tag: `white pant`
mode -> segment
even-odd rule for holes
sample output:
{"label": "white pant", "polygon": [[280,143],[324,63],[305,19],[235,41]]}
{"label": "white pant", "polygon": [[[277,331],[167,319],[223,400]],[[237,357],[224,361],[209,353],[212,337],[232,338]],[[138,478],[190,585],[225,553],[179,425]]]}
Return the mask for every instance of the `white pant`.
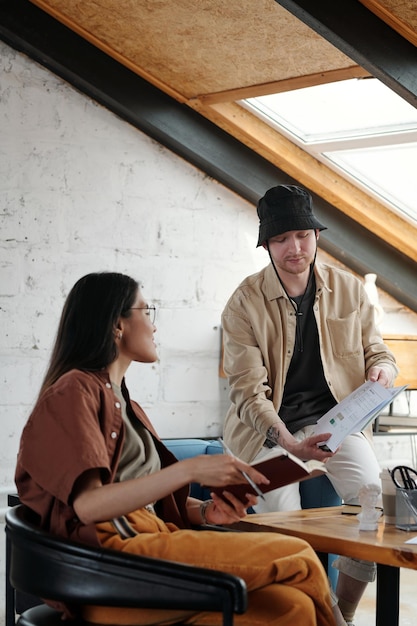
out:
{"label": "white pant", "polygon": [[[345,503],[358,504],[358,492],[363,485],[370,484],[381,485],[379,475],[381,470],[372,447],[370,443],[362,433],[357,433],[346,437],[339,451],[326,462],[327,476],[338,494]],[[299,487],[299,482],[265,493],[265,501],[260,499],[254,508],[257,513],[281,511],[301,510]],[[264,447],[255,458],[255,463],[268,457],[279,455],[284,450],[280,446],[270,449]],[[293,435],[299,441],[308,437],[312,434],[314,426],[307,426]]]}
{"label": "white pant", "polygon": [[[338,494],[345,503],[358,504],[358,492],[363,485],[374,484],[381,486],[379,475],[381,471],[371,444],[361,432],[346,437],[339,451],[326,462],[327,476]],[[299,482],[264,493],[265,500],[259,499],[258,504],[253,507],[256,513],[297,510],[301,509]],[[376,569],[375,563],[344,557],[338,557],[332,566],[359,581],[371,582],[375,579]],[[279,445],[271,449],[264,447],[255,458],[255,462],[279,455],[284,450]],[[308,426],[293,434],[298,441],[311,436],[314,426]],[[378,505],[382,504],[381,496]]]}

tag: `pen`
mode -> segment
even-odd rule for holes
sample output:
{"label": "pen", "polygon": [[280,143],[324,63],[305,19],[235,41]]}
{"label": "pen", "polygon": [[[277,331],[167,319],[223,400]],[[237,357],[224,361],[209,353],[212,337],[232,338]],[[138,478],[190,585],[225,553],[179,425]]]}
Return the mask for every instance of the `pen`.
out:
{"label": "pen", "polygon": [[[266,500],[265,499],[264,495],[260,489],[256,484],[245,471],[241,470],[240,470],[245,479],[249,484],[255,491],[258,496],[264,500]],[[230,456],[235,456],[233,453],[224,441],[219,436],[218,440],[221,444],[223,448],[224,452]]]}

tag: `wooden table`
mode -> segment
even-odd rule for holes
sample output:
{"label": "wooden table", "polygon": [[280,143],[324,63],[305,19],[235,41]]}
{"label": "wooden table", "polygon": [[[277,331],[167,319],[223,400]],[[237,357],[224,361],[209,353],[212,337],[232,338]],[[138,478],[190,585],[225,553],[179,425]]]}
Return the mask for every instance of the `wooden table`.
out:
{"label": "wooden table", "polygon": [[355,515],[346,513],[355,509],[342,506],[307,510],[248,515],[240,522],[233,525],[234,529],[244,531],[272,531],[305,539],[319,553],[332,553],[377,562],[376,626],[398,626],[399,612],[399,573],[401,567],[417,569],[417,544],[404,543],[410,538],[416,536],[417,532],[407,532],[399,530],[393,525],[386,525],[382,517],[376,531],[359,531],[359,521]]}

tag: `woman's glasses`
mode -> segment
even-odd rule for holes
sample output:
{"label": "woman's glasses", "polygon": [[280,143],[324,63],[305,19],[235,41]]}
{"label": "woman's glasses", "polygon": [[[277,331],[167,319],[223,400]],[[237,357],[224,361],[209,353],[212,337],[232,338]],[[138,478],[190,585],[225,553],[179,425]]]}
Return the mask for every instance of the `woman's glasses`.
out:
{"label": "woman's glasses", "polygon": [[145,310],[147,315],[151,318],[150,319],[151,323],[154,324],[156,317],[156,306],[154,305],[145,305],[147,306],[139,307],[131,307],[130,310]]}

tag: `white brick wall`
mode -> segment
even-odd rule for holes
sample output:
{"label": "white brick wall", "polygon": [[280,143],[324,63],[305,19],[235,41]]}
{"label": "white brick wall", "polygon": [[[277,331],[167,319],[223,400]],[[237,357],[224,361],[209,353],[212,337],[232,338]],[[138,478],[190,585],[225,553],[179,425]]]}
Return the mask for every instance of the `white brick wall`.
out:
{"label": "white brick wall", "polygon": [[153,365],[133,365],[127,376],[132,395],[145,406],[162,436],[218,436],[227,404],[226,383],[218,378],[221,309],[239,280],[267,263],[266,252],[256,249],[257,219],[254,207],[20,53],[0,43],[1,74],[0,85],[0,169],[1,191],[0,220],[0,318],[2,325],[0,376],[0,415],[3,432],[0,442],[0,486],[11,483],[19,435],[41,381],[64,298],[76,279],[89,271],[112,270],[127,272],[142,282],[145,296],[158,306],[156,338],[161,361]]}
{"label": "white brick wall", "polygon": [[[266,264],[265,251],[256,249],[257,221],[254,207],[83,95],[23,55],[0,43],[0,321],[2,330],[0,349],[0,489],[12,485],[19,436],[41,382],[64,298],[75,281],[87,272],[105,270],[123,271],[141,281],[146,298],[158,306],[156,339],[161,362],[153,365],[133,365],[127,376],[132,395],[144,406],[162,436],[219,436],[228,401],[226,382],[218,378],[220,345],[219,318],[226,300],[241,279]],[[0,575],[4,572],[3,548],[0,544]],[[0,543],[5,538],[0,521]],[[0,593],[0,617],[4,596]]]}
{"label": "white brick wall", "polygon": [[[158,306],[156,339],[161,362],[153,365],[134,365],[127,376],[132,395],[144,406],[162,436],[219,436],[227,402],[226,383],[218,378],[220,347],[220,313],[229,294],[241,279],[264,264],[264,255],[255,249],[257,222],[254,207],[23,55],[0,43],[0,319],[2,330],[0,349],[0,487],[12,486],[16,454],[20,433],[37,393],[66,294],[76,280],[90,271],[111,270],[129,273],[143,284],[144,296]],[[0,520],[0,575],[4,572],[3,526]],[[0,623],[4,608],[4,594],[0,593]],[[0,509],[6,505],[2,495]]]}
{"label": "white brick wall", "polygon": [[156,340],[161,361],[154,365],[134,365],[128,375],[132,395],[145,406],[162,436],[219,436],[227,401],[226,384],[218,378],[220,313],[227,298],[239,280],[265,263],[263,252],[255,250],[257,223],[254,207],[24,56],[1,44],[0,117],[1,132],[0,157],[1,188],[0,309],[2,326],[0,384],[0,416],[3,432],[0,442],[0,485],[11,484],[19,435],[41,381],[64,298],[72,284],[87,271],[114,270],[128,273],[142,282],[145,296],[158,305]]}

